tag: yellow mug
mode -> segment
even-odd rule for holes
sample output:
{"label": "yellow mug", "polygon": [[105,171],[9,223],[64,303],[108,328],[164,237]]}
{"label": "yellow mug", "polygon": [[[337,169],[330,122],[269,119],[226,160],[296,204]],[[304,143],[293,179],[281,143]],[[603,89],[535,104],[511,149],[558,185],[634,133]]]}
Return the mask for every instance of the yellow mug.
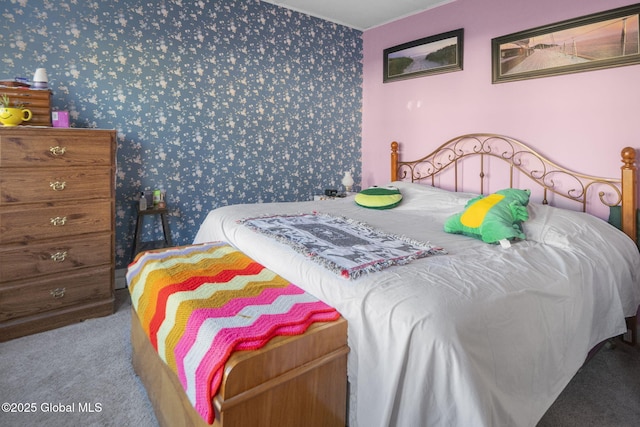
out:
{"label": "yellow mug", "polygon": [[5,126],[15,126],[19,125],[24,121],[29,121],[32,117],[32,113],[29,109],[11,108],[0,108],[0,122]]}

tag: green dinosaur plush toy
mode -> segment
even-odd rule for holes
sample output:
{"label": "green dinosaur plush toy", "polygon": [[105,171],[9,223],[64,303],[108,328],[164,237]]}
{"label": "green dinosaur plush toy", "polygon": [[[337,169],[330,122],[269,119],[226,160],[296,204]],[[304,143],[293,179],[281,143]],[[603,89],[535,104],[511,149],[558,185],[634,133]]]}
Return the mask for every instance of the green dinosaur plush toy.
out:
{"label": "green dinosaur plush toy", "polygon": [[529,218],[527,207],[530,195],[530,190],[505,189],[486,196],[479,196],[470,200],[463,211],[448,218],[444,226],[444,231],[451,233],[462,234],[480,239],[488,243],[497,243],[504,240],[525,239],[525,235],[522,231],[521,223]]}

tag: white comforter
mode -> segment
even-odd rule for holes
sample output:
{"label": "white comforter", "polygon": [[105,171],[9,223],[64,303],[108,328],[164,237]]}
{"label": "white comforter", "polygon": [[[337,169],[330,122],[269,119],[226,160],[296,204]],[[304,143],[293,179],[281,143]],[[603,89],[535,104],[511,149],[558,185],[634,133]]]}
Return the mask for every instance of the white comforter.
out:
{"label": "white comforter", "polygon": [[[267,267],[338,309],[348,322],[350,402],[349,414],[350,426],[534,426],[584,362],[586,353],[597,343],[626,331],[624,317],[634,315],[640,302],[640,256],[632,241],[602,220],[588,215],[534,204],[529,206],[530,220],[525,223],[526,240],[506,248],[442,231],[444,219],[460,210],[471,196],[412,184],[395,182],[405,197],[400,206],[384,211],[360,208],[350,199],[329,201],[228,206],[209,212],[193,243],[220,240],[227,241]],[[429,257],[350,280],[339,277],[286,246],[235,222],[240,219],[266,214],[311,212],[316,211],[356,218],[380,229],[445,247],[450,254]]]}

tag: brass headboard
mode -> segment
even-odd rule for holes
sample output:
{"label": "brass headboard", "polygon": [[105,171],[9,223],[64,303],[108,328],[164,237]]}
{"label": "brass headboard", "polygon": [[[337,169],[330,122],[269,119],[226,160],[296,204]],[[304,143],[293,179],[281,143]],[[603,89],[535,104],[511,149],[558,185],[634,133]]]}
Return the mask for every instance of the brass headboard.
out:
{"label": "brass headboard", "polygon": [[399,144],[395,141],[391,143],[391,180],[428,181],[435,187],[435,176],[446,170],[453,169],[454,191],[459,191],[459,170],[463,160],[475,156],[478,160],[480,193],[484,194],[486,177],[488,172],[486,159],[497,158],[508,164],[509,186],[513,187],[515,173],[525,176],[542,188],[542,203],[548,203],[548,195],[552,193],[580,204],[582,211],[586,212],[590,193],[595,190],[601,203],[608,207],[621,205],[622,230],[636,242],[636,219],[637,199],[635,149],[628,147],[622,149],[621,156],[623,164],[620,178],[604,178],[580,173],[561,167],[518,140],[502,135],[477,133],[460,136],[446,142],[429,154],[416,160],[407,161],[399,159]]}

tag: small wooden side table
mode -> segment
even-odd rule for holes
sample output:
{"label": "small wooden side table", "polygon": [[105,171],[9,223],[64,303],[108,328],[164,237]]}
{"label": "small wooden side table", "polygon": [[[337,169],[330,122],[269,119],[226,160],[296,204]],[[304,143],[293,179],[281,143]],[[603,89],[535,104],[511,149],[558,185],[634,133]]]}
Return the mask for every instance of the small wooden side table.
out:
{"label": "small wooden side table", "polygon": [[[136,226],[132,251],[131,260],[132,262],[136,255],[141,252],[147,250],[169,247],[173,246],[172,242],[167,218],[168,212],[167,208],[148,208],[150,209],[143,210],[137,209],[137,213]],[[163,240],[146,241],[142,241],[142,230],[144,223],[144,217],[150,215],[160,215],[162,228],[163,228]]]}

